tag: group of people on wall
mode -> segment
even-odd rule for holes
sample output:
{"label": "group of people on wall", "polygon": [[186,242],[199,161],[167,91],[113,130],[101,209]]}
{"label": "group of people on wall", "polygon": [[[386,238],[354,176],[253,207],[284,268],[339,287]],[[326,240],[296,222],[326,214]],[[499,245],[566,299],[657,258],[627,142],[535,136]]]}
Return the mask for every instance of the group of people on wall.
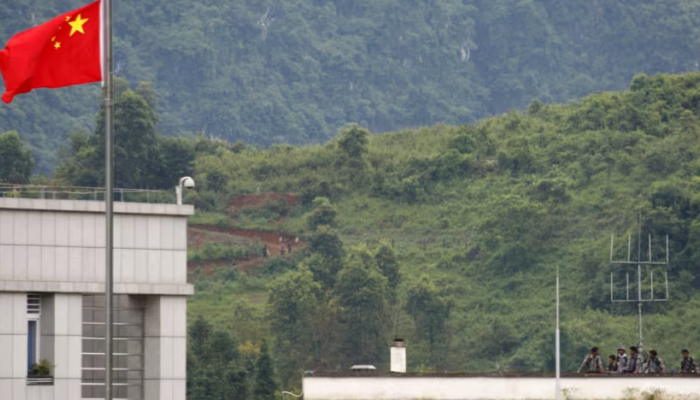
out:
{"label": "group of people on wall", "polygon": [[690,355],[689,350],[683,349],[681,353],[682,357],[678,369],[667,370],[667,366],[659,356],[656,350],[650,350],[648,353],[641,351],[635,346],[630,346],[630,354],[628,355],[624,346],[618,347],[617,355],[611,355],[608,357],[607,364],[604,364],[600,355],[598,347],[593,347],[589,355],[585,357],[578,371],[580,373],[635,374],[659,374],[668,372],[686,374],[698,374],[698,369],[697,363]]}

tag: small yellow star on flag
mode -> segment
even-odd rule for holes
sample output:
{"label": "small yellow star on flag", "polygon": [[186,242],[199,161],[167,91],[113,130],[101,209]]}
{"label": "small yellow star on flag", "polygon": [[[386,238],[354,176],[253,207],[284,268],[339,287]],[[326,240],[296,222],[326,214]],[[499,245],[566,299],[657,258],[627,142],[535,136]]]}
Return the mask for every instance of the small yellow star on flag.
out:
{"label": "small yellow star on flag", "polygon": [[55,50],[56,49],[59,49],[61,46],[60,42],[56,42],[54,45]]}

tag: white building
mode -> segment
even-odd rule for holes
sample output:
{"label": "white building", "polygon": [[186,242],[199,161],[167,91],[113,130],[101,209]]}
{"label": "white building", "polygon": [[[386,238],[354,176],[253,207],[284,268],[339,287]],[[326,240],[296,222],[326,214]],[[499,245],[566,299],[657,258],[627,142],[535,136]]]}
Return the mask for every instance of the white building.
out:
{"label": "white building", "polygon": [[[104,398],[105,330],[105,230],[104,203],[100,201],[0,198],[0,399],[25,400],[67,400]],[[114,202],[114,231],[114,398],[155,400],[186,399],[186,298],[194,292],[186,280],[187,244],[187,219],[194,211],[192,206],[181,205]],[[31,371],[32,365],[44,360],[51,365],[50,371]]]}

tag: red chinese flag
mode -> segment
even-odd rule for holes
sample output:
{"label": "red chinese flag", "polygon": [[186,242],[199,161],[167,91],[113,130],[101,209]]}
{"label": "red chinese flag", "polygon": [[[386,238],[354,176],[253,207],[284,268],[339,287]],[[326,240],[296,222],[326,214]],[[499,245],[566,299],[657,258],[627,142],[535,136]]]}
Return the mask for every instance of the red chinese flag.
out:
{"label": "red chinese flag", "polygon": [[100,81],[102,80],[101,64],[101,9],[99,0],[81,8],[68,12],[34,28],[19,33],[12,37],[0,54],[0,68],[5,84],[6,91],[2,97],[3,102],[10,103],[15,95],[26,93],[36,88],[55,88]]}

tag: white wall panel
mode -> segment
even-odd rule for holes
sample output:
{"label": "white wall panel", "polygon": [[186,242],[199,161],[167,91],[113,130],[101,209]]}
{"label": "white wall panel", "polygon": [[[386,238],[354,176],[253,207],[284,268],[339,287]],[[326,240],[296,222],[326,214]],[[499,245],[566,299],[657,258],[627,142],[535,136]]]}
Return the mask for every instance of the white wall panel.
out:
{"label": "white wall panel", "polygon": [[21,245],[14,245],[13,248],[13,253],[14,257],[13,264],[13,273],[14,279],[19,280],[27,280],[27,246]]}
{"label": "white wall panel", "polygon": [[27,244],[32,245],[38,245],[42,244],[42,218],[41,213],[35,212],[29,212],[27,220]]}
{"label": "white wall panel", "polygon": [[69,254],[68,247],[55,247],[55,277],[57,281],[69,281]]}
{"label": "white wall panel", "polygon": [[[104,215],[98,215],[96,220],[95,231],[95,247],[104,247],[106,241],[105,236],[106,238],[106,221]],[[116,231],[114,231],[114,239],[116,242]],[[118,218],[114,218],[115,221]]]}
{"label": "white wall panel", "polygon": [[[0,292],[0,335],[6,334],[10,334],[14,333],[13,326],[14,319],[12,318],[14,306],[14,302],[13,298],[14,294],[10,293],[4,293]],[[0,354],[5,354],[1,351],[0,349]],[[1,378],[4,375],[0,375]]]}
{"label": "white wall panel", "polygon": [[160,282],[161,278],[161,252],[157,250],[148,250],[148,264],[147,268],[148,272],[148,283],[156,283]]}
{"label": "white wall panel", "polygon": [[[16,335],[18,334],[12,336],[13,343],[12,362],[12,373],[14,378],[25,378],[27,374],[28,366],[27,362],[28,358],[27,352],[28,350],[26,333],[25,335]],[[27,324],[25,319],[25,324]]]}
{"label": "white wall panel", "polygon": [[82,280],[88,282],[94,282],[96,279],[96,255],[97,249],[93,247],[82,247]]}
{"label": "white wall panel", "polygon": [[77,213],[71,213],[68,218],[69,226],[69,234],[68,232],[69,240],[69,245],[73,247],[77,247],[82,245],[82,226],[83,214]]}
{"label": "white wall panel", "polygon": [[134,218],[134,222],[133,245],[129,246],[127,244],[123,244],[124,247],[134,247],[137,248],[144,249],[148,248],[148,219],[144,217],[140,217],[138,218]]}
{"label": "white wall panel", "polygon": [[95,232],[97,215],[93,214],[82,214],[82,246],[87,247],[96,247]]}
{"label": "white wall panel", "polygon": [[52,212],[42,212],[41,215],[42,220],[41,237],[41,244],[47,246],[51,246],[55,245],[56,239],[55,223],[56,221],[56,214]]}
{"label": "white wall panel", "polygon": [[33,280],[38,281],[42,279],[42,267],[41,246],[27,246],[27,280]]}
{"label": "white wall panel", "polygon": [[105,282],[106,270],[106,254],[104,248],[98,248],[96,252],[96,282]]}
{"label": "white wall panel", "polygon": [[187,250],[187,224],[186,220],[182,219],[174,219],[173,227],[174,237],[174,243],[175,249],[182,250]]}
{"label": "white wall panel", "polygon": [[174,219],[170,217],[163,217],[160,219],[161,223],[160,231],[161,229],[161,248],[169,250],[174,248]]}
{"label": "white wall panel", "polygon": [[56,248],[52,246],[41,246],[41,279],[44,281],[52,281],[56,280],[55,261],[56,258],[55,253]]}
{"label": "white wall panel", "polygon": [[56,213],[55,220],[55,244],[58,246],[69,246],[69,229],[70,231],[69,222],[69,214],[65,213]]}
{"label": "white wall panel", "polygon": [[82,280],[82,249],[79,247],[69,247],[69,268],[68,279],[69,281],[78,282]]}
{"label": "white wall panel", "polygon": [[14,344],[13,339],[14,335],[0,333],[0,354],[2,354],[2,358],[0,358],[0,378],[9,378],[13,377],[13,363],[7,361],[13,360],[13,348]]}
{"label": "white wall panel", "polygon": [[149,216],[147,219],[148,223],[148,249],[157,249],[161,248],[161,230],[160,217]]}
{"label": "white wall panel", "polygon": [[[27,331],[26,311],[26,307],[27,297],[25,293],[12,293],[11,295],[13,303],[13,319],[14,317],[13,326],[13,333],[17,335],[22,335],[26,337]],[[26,342],[25,344],[25,350],[26,348]]]}
{"label": "white wall panel", "polygon": [[14,218],[14,212],[10,211],[0,210],[0,244],[14,244],[14,226],[13,222]]}
{"label": "white wall panel", "polygon": [[134,250],[135,256],[135,282],[142,283],[148,282],[148,270],[149,266],[148,251],[146,250]]}
{"label": "white wall panel", "polygon": [[165,283],[175,283],[175,277],[174,252],[171,250],[160,250],[161,258],[161,275],[160,282]]}
{"label": "white wall panel", "polygon": [[24,245],[28,244],[28,216],[27,212],[21,211],[14,211],[14,229],[13,227],[14,234],[14,244]]}
{"label": "white wall panel", "polygon": [[4,278],[9,279],[14,276],[14,246],[8,245],[0,245],[0,279]]}
{"label": "white wall panel", "polygon": [[135,282],[135,257],[136,251],[132,249],[121,249],[121,264],[122,272],[120,282],[124,282],[128,283]]}

